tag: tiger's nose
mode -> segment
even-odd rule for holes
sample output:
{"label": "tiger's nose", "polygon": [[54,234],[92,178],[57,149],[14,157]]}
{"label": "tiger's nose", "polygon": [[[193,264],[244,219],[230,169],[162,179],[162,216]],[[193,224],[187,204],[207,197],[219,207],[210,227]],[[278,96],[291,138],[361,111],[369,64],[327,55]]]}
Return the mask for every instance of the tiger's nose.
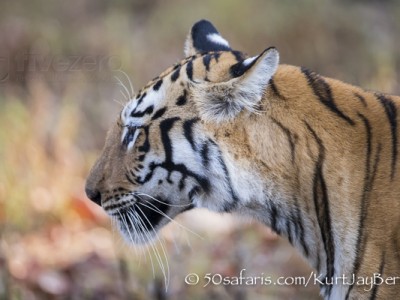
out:
{"label": "tiger's nose", "polygon": [[93,190],[86,187],[85,190],[87,197],[92,201],[100,206],[101,206],[101,193],[97,190]]}

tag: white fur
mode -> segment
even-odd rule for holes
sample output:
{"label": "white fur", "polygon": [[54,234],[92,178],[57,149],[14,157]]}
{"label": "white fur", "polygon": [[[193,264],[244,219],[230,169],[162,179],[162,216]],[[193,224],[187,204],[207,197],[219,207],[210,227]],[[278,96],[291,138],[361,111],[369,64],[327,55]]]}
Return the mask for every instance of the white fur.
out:
{"label": "white fur", "polygon": [[129,142],[127,149],[128,150],[132,149],[133,145],[134,145],[137,138],[139,134],[139,130],[136,130],[134,134],[134,136],[132,140],[132,141]]}
{"label": "white fur", "polygon": [[257,59],[258,56],[253,56],[255,57],[248,58],[243,61],[243,65],[247,66],[248,65],[252,63],[255,59]]}
{"label": "white fur", "polygon": [[193,46],[193,42],[189,33],[189,37],[186,40],[184,44],[184,53],[185,57],[188,57],[193,55],[197,52],[196,51]]}
{"label": "white fur", "polygon": [[229,43],[220,35],[216,33],[212,33],[207,35],[207,39],[213,43],[214,43],[222,45],[229,47],[230,47]]}

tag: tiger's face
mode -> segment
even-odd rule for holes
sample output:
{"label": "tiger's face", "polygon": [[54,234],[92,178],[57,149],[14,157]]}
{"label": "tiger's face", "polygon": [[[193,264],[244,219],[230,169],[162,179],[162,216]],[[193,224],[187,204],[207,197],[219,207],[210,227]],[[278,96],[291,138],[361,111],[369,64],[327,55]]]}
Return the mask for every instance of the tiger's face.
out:
{"label": "tiger's face", "polygon": [[215,211],[226,212],[234,210],[238,201],[229,170],[231,162],[224,158],[218,141],[215,137],[214,130],[220,126],[230,126],[239,114],[250,114],[255,111],[269,80],[276,70],[279,60],[277,51],[271,47],[257,57],[247,58],[243,53],[231,50],[229,45],[209,22],[203,20],[193,26],[186,43],[186,59],[168,69],[149,83],[124,107],[115,123],[109,131],[102,154],[93,167],[87,180],[86,191],[89,198],[101,206],[114,220],[125,238],[133,243],[145,243],[155,236],[157,231],[180,213],[194,207],[205,207]]}

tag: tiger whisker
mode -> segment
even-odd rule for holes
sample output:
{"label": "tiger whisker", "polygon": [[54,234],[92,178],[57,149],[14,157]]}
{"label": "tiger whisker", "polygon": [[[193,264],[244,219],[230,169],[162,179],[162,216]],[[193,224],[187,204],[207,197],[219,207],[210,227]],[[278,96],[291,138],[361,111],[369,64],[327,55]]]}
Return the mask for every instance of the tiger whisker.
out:
{"label": "tiger whisker", "polygon": [[127,101],[129,101],[129,96],[128,96],[121,90],[119,90],[119,91],[125,99]]}
{"label": "tiger whisker", "polygon": [[183,232],[184,236],[187,244],[191,251],[193,250],[190,240],[186,232],[184,230]]}
{"label": "tiger whisker", "polygon": [[120,72],[126,77],[130,86],[131,92],[131,96],[132,94],[131,99],[133,96],[134,95],[135,95],[133,86],[130,78],[126,72],[122,70],[117,70]]}
{"label": "tiger whisker", "polygon": [[[127,214],[127,219],[129,222],[131,226],[133,231],[134,231],[135,236],[139,238],[139,241],[144,242],[143,238],[139,231],[138,231],[136,227],[129,216]],[[140,247],[140,256],[138,253],[137,247],[138,248],[134,243],[133,246],[135,248],[135,252],[138,257],[139,255],[139,260],[138,264],[140,267],[141,263],[142,256],[144,256],[145,262],[146,260],[146,255],[144,250],[143,247]]]}
{"label": "tiger whisker", "polygon": [[116,99],[113,99],[114,103],[115,102],[123,107],[125,106],[125,105]]}
{"label": "tiger whisker", "polygon": [[[117,221],[118,222],[114,216],[111,216],[110,221],[111,219],[111,228],[112,236],[114,237],[118,236],[119,238],[120,236],[119,232],[117,232],[118,225]],[[126,244],[121,242],[123,240],[119,239],[116,239],[117,243],[115,245],[115,253],[118,253],[123,250],[121,249],[126,246]]]}
{"label": "tiger whisker", "polygon": [[[155,246],[153,242],[152,244],[150,237],[148,235],[148,230],[145,229],[145,225],[144,220],[138,215],[140,214],[135,213],[136,216],[143,229],[147,236],[147,241],[148,241],[153,252],[159,264],[161,270],[163,274],[166,285],[167,288],[167,286],[169,278],[167,280],[167,273],[165,269],[163,261],[160,254],[158,250]],[[142,211],[143,216],[145,216],[147,220],[147,218]],[[149,221],[148,221],[151,227],[153,227]],[[169,267],[168,269],[168,277],[169,275]],[[152,228],[152,229],[155,233],[154,228]]]}
{"label": "tiger whisker", "polygon": [[[157,238],[160,242],[161,249],[163,253],[163,255],[165,259],[166,267],[166,272],[165,269],[164,265],[163,267],[163,271],[166,289],[166,291],[169,285],[170,275],[170,271],[168,259],[164,245],[163,239],[159,237],[158,233],[155,230],[153,226],[150,221],[139,206],[136,206],[136,207],[142,214],[148,223],[151,227]],[[161,256],[157,250],[160,259],[161,261]]]}
{"label": "tiger whisker", "polygon": [[134,241],[129,229],[129,227],[125,219],[119,210],[118,212],[121,218],[122,223],[126,230],[132,243],[134,243]]}
{"label": "tiger whisker", "polygon": [[[134,193],[134,195],[140,197],[138,198],[142,199],[140,196],[146,196],[159,203],[171,206],[180,207],[185,207],[190,205],[191,204],[183,205],[170,205],[170,204],[155,198],[155,197],[149,195],[144,193]],[[176,252],[180,252],[179,248],[178,250],[178,245],[176,239],[175,240],[176,236],[174,235],[173,234],[172,239],[174,243],[175,249],[178,251]],[[181,229],[183,228],[179,227],[180,230],[183,230]],[[147,201],[143,199],[143,200],[147,202],[149,201]]]}
{"label": "tiger whisker", "polygon": [[[142,232],[141,232],[139,237],[142,242],[146,243],[150,240],[149,239],[146,235],[146,231],[147,231],[140,221],[140,216],[136,215],[138,214],[133,211],[130,211],[130,215],[129,219],[132,225],[133,223],[132,219],[131,221],[131,217],[134,219],[136,224],[138,225]],[[155,278],[155,269],[153,260],[149,247],[146,247],[147,252],[150,259],[152,270],[153,278]]]}
{"label": "tiger whisker", "polygon": [[152,206],[153,207],[150,207],[143,203],[140,202],[136,203],[144,206],[152,210],[157,213],[158,213],[172,222],[176,224],[181,228],[193,234],[201,239],[205,239],[201,235],[193,231],[185,226],[181,224],[177,221],[173,219],[167,215],[158,208],[153,204],[147,200],[143,199],[144,198],[139,197],[140,199],[145,201],[148,204]]}
{"label": "tiger whisker", "polygon": [[[133,229],[135,234],[139,239],[140,242],[145,243],[145,241],[143,235],[136,227],[130,216],[132,215],[128,215],[127,218]],[[138,264],[140,267],[141,263],[141,258],[143,254],[145,261],[146,263],[146,253],[143,247],[140,247],[141,251],[140,259]],[[150,258],[151,260],[151,257]]]}
{"label": "tiger whisker", "polygon": [[124,95],[127,100],[132,98],[128,89],[123,83],[117,76],[114,76],[114,78],[119,82],[117,82],[123,89],[126,93],[126,96],[124,93]]}

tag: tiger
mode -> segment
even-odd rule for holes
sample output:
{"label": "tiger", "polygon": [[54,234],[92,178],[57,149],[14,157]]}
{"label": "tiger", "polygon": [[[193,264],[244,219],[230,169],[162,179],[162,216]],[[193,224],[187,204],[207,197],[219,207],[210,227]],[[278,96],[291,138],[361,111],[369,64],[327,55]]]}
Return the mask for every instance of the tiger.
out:
{"label": "tiger", "polygon": [[[200,20],[192,26],[184,46],[185,58],[154,78],[127,102],[109,131],[101,154],[88,175],[85,190],[88,197],[103,208],[116,223],[122,235],[136,245],[152,241],[159,230],[184,211],[201,207],[216,212],[230,213],[251,218],[264,224],[289,241],[305,258],[318,274],[321,297],[325,299],[395,299],[400,293],[400,188],[398,111],[400,107],[400,97],[366,90],[334,79],[324,77],[304,67],[279,64],[279,51],[272,46],[254,57],[233,49],[210,21]],[[364,282],[374,279],[370,287]]]}

